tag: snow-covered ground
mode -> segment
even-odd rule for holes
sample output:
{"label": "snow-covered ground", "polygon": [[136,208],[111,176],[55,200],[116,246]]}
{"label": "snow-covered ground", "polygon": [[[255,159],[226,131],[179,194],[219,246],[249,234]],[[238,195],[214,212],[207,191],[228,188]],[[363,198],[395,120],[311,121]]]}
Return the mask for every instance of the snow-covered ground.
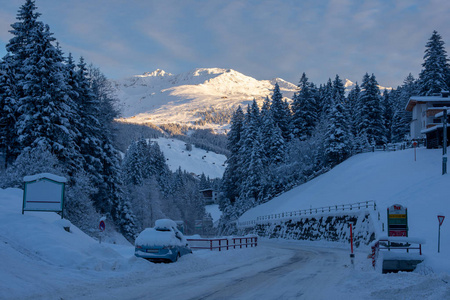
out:
{"label": "snow-covered ground", "polygon": [[[449,247],[448,220],[444,221],[441,231],[441,253],[437,255],[437,212],[448,216],[449,205],[444,200],[448,190],[449,175],[440,175],[440,151],[419,149],[416,163],[412,151],[384,153],[371,153],[356,156],[327,174],[320,177],[321,182],[313,182],[300,188],[296,197],[307,195],[318,201],[318,205],[328,205],[344,200],[336,192],[353,189],[354,195],[379,195],[380,206],[395,203],[408,205],[410,231],[412,235],[425,238],[427,242],[424,248],[426,260],[415,272],[384,275],[371,267],[371,260],[366,257],[371,251],[367,248],[357,248],[354,268],[350,263],[348,244],[276,240],[261,240],[257,248],[237,249],[224,252],[201,250],[182,257],[179,262],[172,264],[153,264],[134,256],[134,247],[123,240],[109,236],[102,243],[89,237],[72,225],[69,233],[62,227],[66,225],[57,214],[48,212],[27,212],[21,215],[22,193],[20,189],[0,190],[0,299],[223,299],[450,299]],[[403,178],[390,185],[377,176],[392,178]],[[318,195],[335,190],[334,194],[325,201]],[[286,209],[289,198],[295,198],[292,193],[288,193],[284,202]],[[354,184],[350,187],[337,188],[345,184]],[[370,173],[372,177],[364,177],[361,173]],[[400,189],[391,196],[389,192],[395,192],[395,186]],[[317,186],[315,194],[312,187]]]}
{"label": "snow-covered ground", "polygon": [[221,178],[226,167],[225,163],[226,159],[226,156],[198,148],[193,145],[191,151],[186,151],[186,143],[180,140],[168,138],[151,139],[157,142],[166,159],[166,163],[169,167],[171,171],[176,171],[180,166],[181,169],[199,176],[203,173],[211,178]]}
{"label": "snow-covered ground", "polygon": [[[379,236],[386,236],[387,232],[382,232],[383,224],[386,229],[387,208],[395,204],[400,204],[408,208],[408,218],[409,236],[427,240],[423,246],[424,252],[430,260],[436,260],[433,269],[450,272],[450,206],[448,196],[450,188],[450,174],[442,175],[442,150],[434,150],[419,148],[416,153],[416,160],[414,160],[414,149],[392,152],[380,152],[359,154],[350,158],[327,173],[272,200],[248,211],[240,218],[241,222],[254,220],[259,216],[305,209],[374,200],[381,217],[378,228]],[[438,221],[437,215],[447,216],[441,228],[441,253],[437,255],[438,241]]]}

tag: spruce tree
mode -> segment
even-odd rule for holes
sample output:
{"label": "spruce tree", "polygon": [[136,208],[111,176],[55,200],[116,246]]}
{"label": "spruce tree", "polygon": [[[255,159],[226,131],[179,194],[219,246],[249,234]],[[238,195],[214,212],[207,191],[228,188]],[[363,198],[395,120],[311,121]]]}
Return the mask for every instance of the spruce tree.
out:
{"label": "spruce tree", "polygon": [[0,63],[0,152],[3,152],[4,156],[5,169],[11,164],[19,154],[17,142],[16,127],[16,122],[18,117],[17,106],[18,93],[15,84],[16,81],[15,76],[14,68],[11,67],[11,58],[8,54]]}
{"label": "spruce tree", "polygon": [[370,76],[366,72],[361,85],[361,91],[359,99],[361,112],[361,117],[360,122],[358,125],[358,136],[364,138],[370,145],[383,145],[386,141],[385,132],[379,87],[374,74]]}
{"label": "spruce tree", "polygon": [[241,140],[243,136],[244,114],[241,107],[239,106],[234,113],[231,120],[231,126],[230,130],[227,134],[228,139],[227,144],[227,149],[231,152],[226,161],[227,165],[224,172],[222,186],[222,190],[226,199],[233,203],[238,195],[238,187],[241,180],[240,155]]}
{"label": "spruce tree", "polygon": [[19,9],[18,19],[23,21],[12,24],[14,30],[10,31],[14,36],[7,45],[7,49],[13,56],[15,71],[17,75],[16,80],[16,86],[19,92],[18,111],[20,115],[16,123],[19,149],[34,148],[40,145],[48,145],[50,150],[56,155],[61,163],[66,166],[69,175],[74,174],[79,165],[82,165],[82,159],[79,152],[79,148],[75,141],[76,134],[73,129],[71,123],[76,117],[73,101],[68,94],[68,87],[65,81],[65,69],[61,52],[52,44],[55,40],[48,26],[37,20],[39,14],[35,12],[36,8],[33,1],[28,1]]}
{"label": "spruce tree", "polygon": [[360,121],[361,113],[359,109],[360,108],[359,101],[360,92],[361,92],[360,88],[357,81],[355,85],[349,93],[347,99],[347,110],[349,114],[349,125],[351,129],[352,136],[356,136],[358,131],[358,125]]}
{"label": "spruce tree", "polygon": [[330,109],[327,115],[326,132],[324,143],[325,155],[327,159],[327,163],[333,166],[338,164],[350,156],[352,146],[351,143],[352,138],[351,137],[350,127],[348,121],[348,115],[345,103],[345,92],[344,85],[337,74],[333,83],[331,103]]}
{"label": "spruce tree", "polygon": [[392,129],[394,114],[395,112],[391,97],[389,92],[385,89],[383,93],[382,100],[383,117],[384,123],[386,140],[388,143],[392,142]]}
{"label": "spruce tree", "polygon": [[298,138],[301,140],[305,140],[311,136],[315,126],[318,120],[316,105],[316,98],[314,85],[309,82],[307,77],[305,73],[303,73],[299,83],[298,87],[300,91],[294,94],[293,102],[292,107],[293,112],[292,121],[292,130],[294,137]]}
{"label": "spruce tree", "polygon": [[425,96],[431,95],[449,90],[450,76],[450,69],[449,60],[447,57],[447,53],[444,47],[444,43],[437,31],[434,31],[427,44],[424,57],[424,61],[422,65],[423,68],[419,75],[420,95]]}
{"label": "spruce tree", "polygon": [[278,83],[276,83],[271,98],[272,99],[270,107],[272,111],[273,119],[275,123],[280,129],[285,140],[290,140],[289,116],[290,114],[288,108],[283,100],[283,97],[280,90]]}

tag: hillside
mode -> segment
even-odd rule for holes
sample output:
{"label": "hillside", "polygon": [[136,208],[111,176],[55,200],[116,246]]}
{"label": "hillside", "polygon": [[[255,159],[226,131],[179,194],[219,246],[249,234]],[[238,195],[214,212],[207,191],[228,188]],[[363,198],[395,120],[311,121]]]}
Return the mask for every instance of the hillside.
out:
{"label": "hillside", "polygon": [[[450,179],[450,174],[442,175],[442,150],[430,150],[420,147],[417,151],[417,160],[414,162],[414,150],[410,149],[402,151],[366,153],[353,156],[330,171],[266,203],[252,209],[243,214],[239,220],[241,222],[254,220],[259,216],[305,209],[374,200],[377,205],[380,216],[379,229],[381,233],[383,221],[386,225],[386,211],[389,206],[399,204],[406,206],[408,210],[409,236],[425,239],[427,243],[424,247],[426,253],[432,254],[437,252],[438,215],[450,216],[450,206],[448,202],[448,194]],[[441,235],[441,251],[450,254],[450,234]],[[448,232],[450,222],[445,219],[442,230]],[[446,266],[450,269],[450,265]]]}
{"label": "hillside", "polygon": [[[143,123],[150,122],[157,125],[169,123],[190,124],[201,119],[202,114],[212,112],[229,114],[240,105],[246,105],[255,99],[261,104],[265,97],[271,95],[275,83],[279,84],[281,92],[286,99],[291,99],[297,87],[293,84],[278,78],[271,80],[257,80],[231,69],[209,68],[202,68],[175,75],[160,70],[135,76],[112,82],[117,96],[120,101],[120,107],[124,120],[136,123]],[[217,128],[219,124],[213,125],[207,127]]]}
{"label": "hillside", "polygon": [[175,172],[180,166],[181,169],[199,176],[203,173],[211,178],[221,178],[226,167],[225,163],[226,157],[223,155],[217,154],[213,152],[204,150],[193,146],[191,151],[186,150],[185,142],[176,139],[166,138],[151,139],[156,142],[157,142],[166,159],[166,163],[169,167],[171,171]]}

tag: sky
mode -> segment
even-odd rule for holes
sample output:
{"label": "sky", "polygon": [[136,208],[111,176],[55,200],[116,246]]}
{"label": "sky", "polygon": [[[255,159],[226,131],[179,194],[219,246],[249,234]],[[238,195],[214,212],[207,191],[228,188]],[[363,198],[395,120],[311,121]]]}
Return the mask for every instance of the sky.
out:
{"label": "sky", "polygon": [[[401,84],[409,73],[417,77],[422,67],[425,45],[435,29],[446,43],[450,43],[450,1],[444,0],[267,0],[256,1],[182,0],[149,1],[135,0],[36,0],[40,19],[49,26],[65,53],[80,57],[100,68],[108,78],[119,79],[152,71],[159,68],[174,74],[186,72],[196,68],[230,68],[260,80],[278,77],[297,84],[303,72],[316,84],[324,83],[337,74],[341,77],[360,82],[365,73],[374,73],[380,85],[396,87]],[[12,36],[9,32],[18,10],[25,0],[1,0],[0,11],[0,57],[6,54],[5,45]]]}

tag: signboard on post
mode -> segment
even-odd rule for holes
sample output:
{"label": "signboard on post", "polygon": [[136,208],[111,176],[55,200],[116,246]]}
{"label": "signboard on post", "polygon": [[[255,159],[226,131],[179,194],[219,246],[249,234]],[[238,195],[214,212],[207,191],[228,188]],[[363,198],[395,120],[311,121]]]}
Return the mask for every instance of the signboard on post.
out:
{"label": "signboard on post", "polygon": [[66,178],[48,173],[43,173],[24,177],[24,186],[23,201],[22,214],[26,211],[42,211],[61,212],[61,218],[63,218],[65,183],[67,182]]}
{"label": "signboard on post", "polygon": [[194,227],[196,232],[198,233],[202,232],[203,226],[203,221],[201,220],[195,220],[195,227]]}
{"label": "signboard on post", "polygon": [[408,237],[408,225],[407,212],[407,208],[398,204],[390,206],[387,210],[388,228],[388,236],[399,236]]}

